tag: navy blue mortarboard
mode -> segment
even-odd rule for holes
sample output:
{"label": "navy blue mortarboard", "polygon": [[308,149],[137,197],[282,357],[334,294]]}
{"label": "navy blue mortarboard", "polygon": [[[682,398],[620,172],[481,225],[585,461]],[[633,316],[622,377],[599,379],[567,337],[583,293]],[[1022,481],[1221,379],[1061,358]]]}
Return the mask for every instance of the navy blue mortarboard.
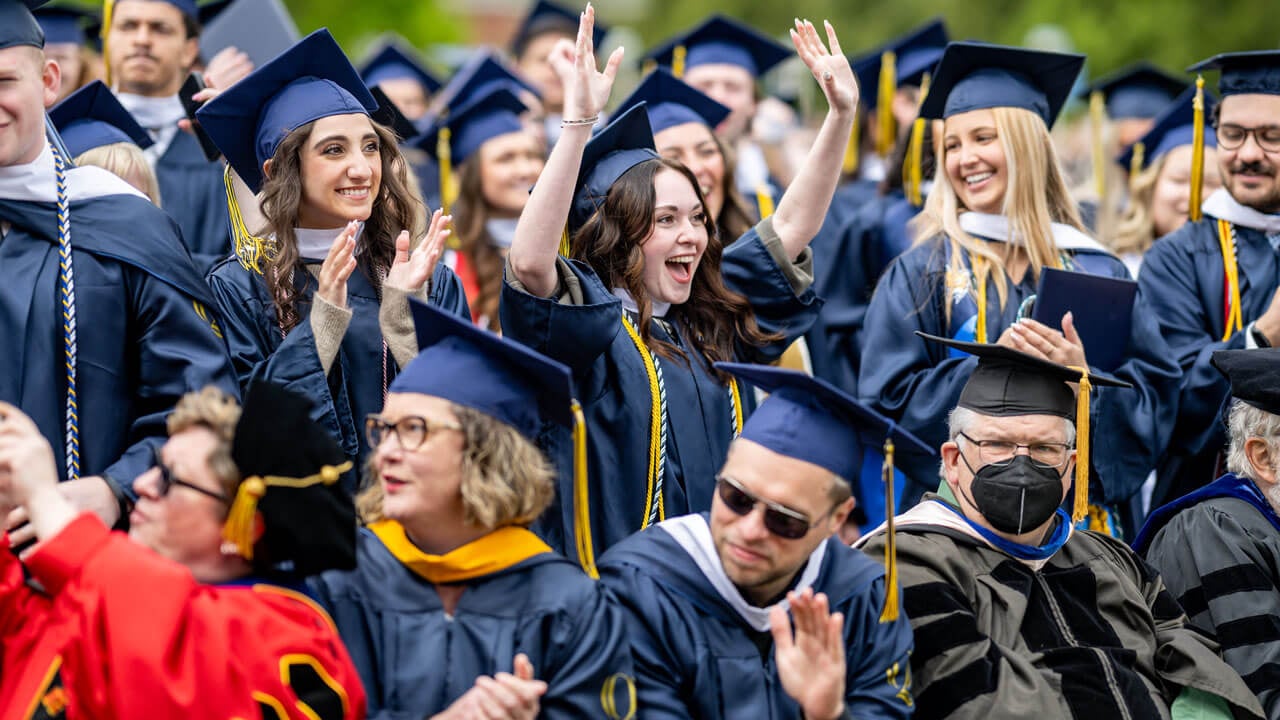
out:
{"label": "navy blue mortarboard", "polygon": [[435,97],[433,104],[436,108],[448,108],[465,103],[470,98],[482,95],[497,87],[504,85],[516,90],[526,91],[540,97],[540,93],[525,79],[507,67],[491,49],[484,49],[471,56],[455,73]]}
{"label": "navy blue mortarboard", "polygon": [[376,122],[391,129],[402,142],[419,134],[418,127],[407,117],[400,110],[381,88],[376,86],[370,86],[370,93],[375,99],[378,108],[371,116]]}
{"label": "navy blue mortarboard", "polygon": [[0,0],[0,49],[21,46],[31,46],[42,48],[45,42],[44,32],[32,12],[45,4],[49,0]]}
{"label": "navy blue mortarboard", "polygon": [[254,193],[259,192],[263,180],[262,165],[273,156],[281,141],[298,127],[325,117],[355,113],[371,115],[378,110],[377,103],[328,30],[323,28],[309,35],[272,61],[260,67],[200,108],[196,117],[231,165]]}
{"label": "navy blue mortarboard", "polygon": [[1084,55],[1043,51],[973,42],[955,42],[948,44],[934,74],[929,92],[920,110],[920,117],[938,119],[974,110],[1001,107],[1011,107],[1029,110],[1040,116],[1048,127],[1052,126],[1065,103],[1085,60]]}
{"label": "navy blue mortarboard", "polygon": [[731,110],[663,69],[659,68],[645,77],[639,86],[618,106],[615,113],[620,114],[641,103],[645,103],[651,128],[655,134],[672,127],[689,123],[700,123],[714,129],[730,114]]}
{"label": "navy blue mortarboard", "polygon": [[1152,119],[1190,85],[1186,79],[1171,74],[1149,63],[1143,62],[1131,65],[1090,85],[1086,92],[1101,92],[1104,98],[1107,115],[1114,119],[1133,118]]}
{"label": "navy blue mortarboard", "polygon": [[941,58],[949,38],[944,22],[940,19],[934,19],[874,50],[868,52],[851,62],[862,91],[860,99],[866,109],[874,109],[880,101],[879,93],[874,91],[880,84],[880,73],[885,52],[894,53],[894,78],[896,87],[917,86],[922,83],[924,75],[931,73]]}
{"label": "navy blue mortarboard", "polygon": [[620,114],[588,142],[584,150],[568,220],[570,234],[576,232],[601,206],[610,188],[622,175],[641,162],[660,157],[654,147],[653,134],[644,103],[640,103]]}
{"label": "navy blue mortarboard", "polygon": [[422,136],[414,140],[414,145],[434,156],[438,154],[438,144],[441,131],[447,127],[449,131],[450,161],[455,165],[461,165],[488,140],[503,135],[522,131],[524,127],[521,116],[526,110],[526,106],[508,87],[496,86],[482,95],[470,99],[463,105],[453,110],[446,116],[435,121]]}
{"label": "navy blue mortarboard", "polygon": [[427,93],[434,93],[442,87],[442,82],[435,76],[426,70],[421,61],[394,42],[388,42],[365,62],[361,69],[361,75],[366,85],[375,86],[387,80],[404,79],[413,79],[424,87]]}
{"label": "navy blue mortarboard", "polygon": [[389,388],[391,393],[417,393],[437,397],[477,410],[513,427],[530,439],[536,439],[544,419],[569,427],[574,425],[572,376],[568,367],[515,342],[478,327],[466,320],[411,298],[411,308],[420,352],[393,381]]}
{"label": "navy blue mortarboard", "polygon": [[1280,352],[1280,348],[1257,348],[1259,349],[1214,351],[1210,362],[1229,380],[1231,396],[1265,412],[1280,415]]}
{"label": "navy blue mortarboard", "polygon": [[[1142,137],[1117,157],[1117,162],[1125,169],[1136,172],[1146,168],[1174,148],[1185,145],[1192,145],[1194,141],[1194,106],[1195,88],[1188,88],[1173,102],[1168,104],[1156,119],[1152,128]],[[1211,114],[1215,103],[1214,97],[1206,91],[1204,95],[1205,115]],[[1204,133],[1204,143],[1206,147],[1216,147],[1214,133]]]}
{"label": "navy blue mortarboard", "polygon": [[714,366],[771,394],[745,422],[740,437],[754,442],[782,455],[823,467],[852,484],[857,484],[863,459],[856,449],[861,446],[879,447],[886,438],[893,438],[903,449],[934,456],[935,450],[893,422],[824,380],[796,371],[767,366],[720,362]]}
{"label": "navy blue mortarboard", "polygon": [[143,149],[155,144],[148,132],[140,126],[104,83],[95,80],[71,94],[48,112],[71,157],[76,157],[94,148],[117,143],[132,143]]}
{"label": "navy blue mortarboard", "polygon": [[[519,58],[524,52],[531,40],[540,35],[551,33],[565,34],[572,38],[576,37],[580,18],[578,13],[545,0],[537,0],[524,18],[511,43],[513,56]],[[608,28],[597,22],[593,29],[593,46],[598,49],[608,32]]]}
{"label": "navy blue mortarboard", "polygon": [[1189,67],[1188,72],[1199,72],[1216,69],[1221,71],[1218,86],[1219,95],[1224,98],[1230,95],[1241,94],[1261,94],[1280,95],[1280,50],[1263,50],[1220,54]]}
{"label": "navy blue mortarboard", "polygon": [[84,45],[90,40],[88,26],[99,17],[95,12],[74,7],[60,6],[37,9],[33,14],[44,32],[46,44],[65,44]]}
{"label": "navy blue mortarboard", "polygon": [[682,77],[685,70],[708,64],[729,64],[744,68],[757,78],[793,54],[792,49],[749,26],[717,13],[694,28],[668,41],[644,56],[672,69],[673,76]]}

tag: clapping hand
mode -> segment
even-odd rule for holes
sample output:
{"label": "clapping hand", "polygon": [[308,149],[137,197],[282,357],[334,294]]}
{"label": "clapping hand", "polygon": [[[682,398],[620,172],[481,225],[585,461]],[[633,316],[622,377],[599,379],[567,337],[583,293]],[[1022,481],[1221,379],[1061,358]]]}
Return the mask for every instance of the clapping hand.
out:
{"label": "clapping hand", "polygon": [[347,305],[347,282],[357,265],[355,255],[356,237],[362,226],[361,222],[353,220],[349,222],[333,243],[321,267],[317,295],[333,306],[345,309]]}
{"label": "clapping hand", "polygon": [[396,239],[396,255],[385,281],[385,285],[413,293],[421,291],[430,278],[443,251],[447,238],[452,234],[449,225],[453,217],[444,215],[438,208],[433,214],[427,234],[416,249],[410,253],[410,236],[408,231],[402,231]]}

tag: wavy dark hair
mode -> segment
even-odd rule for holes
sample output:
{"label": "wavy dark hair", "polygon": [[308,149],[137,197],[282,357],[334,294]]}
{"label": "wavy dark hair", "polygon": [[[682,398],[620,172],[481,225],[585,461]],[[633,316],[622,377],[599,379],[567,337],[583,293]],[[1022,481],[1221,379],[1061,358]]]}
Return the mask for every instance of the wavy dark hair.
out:
{"label": "wavy dark hair", "polygon": [[[611,186],[601,206],[575,234],[572,244],[574,259],[587,263],[594,269],[606,287],[625,289],[637,303],[640,319],[637,329],[646,345],[654,352],[667,359],[689,362],[688,356],[678,346],[652,337],[652,305],[643,282],[644,260],[642,245],[654,229],[656,194],[654,182],[659,171],[676,171],[689,182],[701,203],[705,202],[695,177],[683,164],[662,157],[642,162],[628,170]],[[781,339],[780,335],[767,333],[758,327],[753,310],[745,297],[726,288],[721,270],[724,245],[714,221],[709,216],[706,222],[708,242],[693,280],[689,301],[672,308],[674,315],[668,318],[684,323],[687,338],[710,371],[714,362],[734,360],[736,344],[759,347]],[[725,383],[729,376],[711,370]]]}
{"label": "wavy dark hair", "polygon": [[[316,283],[305,270],[297,248],[295,231],[302,202],[301,155],[314,126],[314,122],[296,128],[280,144],[272,160],[271,173],[264,179],[260,204],[267,223],[265,233],[274,235],[275,239],[264,269],[264,275],[282,330],[287,333],[301,321],[298,307],[307,285]],[[396,236],[404,229],[416,230],[425,211],[422,201],[412,189],[408,176],[408,165],[400,151],[394,131],[370,119],[379,141],[381,168],[380,188],[357,248],[357,267],[380,292],[382,281],[394,261]],[[305,279],[303,284],[294,282],[297,277]]]}
{"label": "wavy dark hair", "polygon": [[458,252],[466,257],[475,272],[479,292],[471,308],[476,317],[486,317],[489,329],[495,331],[500,330],[499,303],[503,280],[504,257],[491,240],[486,230],[486,220],[490,217],[491,209],[483,194],[481,164],[478,152],[459,167],[459,194],[452,210],[454,228],[458,242]]}

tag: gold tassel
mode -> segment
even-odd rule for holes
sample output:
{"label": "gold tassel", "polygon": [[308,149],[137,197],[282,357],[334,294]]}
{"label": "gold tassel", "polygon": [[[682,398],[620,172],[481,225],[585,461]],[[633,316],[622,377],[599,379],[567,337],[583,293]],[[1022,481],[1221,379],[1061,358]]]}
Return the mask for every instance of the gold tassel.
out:
{"label": "gold tassel", "polygon": [[252,560],[254,556],[253,548],[256,538],[256,516],[260,499],[265,495],[269,487],[300,489],[319,484],[332,485],[340,479],[341,475],[353,467],[351,460],[337,466],[325,466],[316,474],[302,478],[290,478],[271,476],[255,476],[247,478],[240,483],[223,528],[223,542],[222,551],[227,554],[236,554],[247,560]]}
{"label": "gold tassel", "polygon": [[568,259],[571,255],[570,237],[567,224],[562,231],[562,233],[559,250],[559,254]]}
{"label": "gold tassel", "polygon": [[687,48],[683,45],[677,45],[673,50],[671,71],[673,76],[682,79],[685,72],[685,68],[687,52]]}
{"label": "gold tassel", "polygon": [[774,213],[775,209],[773,198],[768,186],[764,184],[760,184],[756,188],[755,192],[761,220],[769,217]]}
{"label": "gold tassel", "polygon": [[913,122],[910,135],[908,148],[905,154],[903,173],[905,193],[909,202],[916,207],[922,207],[923,203],[922,191],[923,177],[922,169],[924,133],[926,125],[926,120],[918,115],[927,94],[930,81],[930,76],[926,73],[922,80],[916,118]]}
{"label": "gold tassel", "polygon": [[987,344],[987,328],[986,317],[987,307],[986,274],[979,271],[984,266],[975,258],[971,261],[973,265],[973,275],[977,288],[977,313],[975,327],[975,342],[982,344]]}
{"label": "gold tassel", "polygon": [[580,564],[585,572],[593,579],[598,579],[599,574],[595,564],[590,520],[589,493],[587,471],[587,432],[584,414],[579,401],[573,400],[572,405],[574,424],[573,430],[575,539]]}
{"label": "gold tassel", "polygon": [[1204,78],[1199,74],[1196,79],[1196,91],[1193,103],[1193,150],[1191,172],[1191,181],[1189,205],[1189,220],[1193,222],[1200,220],[1202,216],[1201,203],[1204,159],[1205,107],[1203,91],[1204,85]]}
{"label": "gold tassel", "polygon": [[451,155],[451,130],[447,127],[442,127],[438,135],[436,151],[439,169],[442,214],[447,215],[451,214],[450,210],[456,199],[456,190],[453,177]]}
{"label": "gold tassel", "polygon": [[1220,251],[1223,259],[1226,288],[1230,305],[1228,309],[1222,341],[1227,342],[1236,331],[1243,329],[1238,263],[1235,251],[1235,245],[1233,241],[1230,222],[1224,219],[1218,219],[1218,234],[1220,245]]}
{"label": "gold tassel", "polygon": [[879,619],[880,623],[896,621],[899,616],[899,595],[896,550],[895,498],[894,487],[894,445],[891,438],[887,438],[883,446],[884,460],[882,467],[882,480],[885,485],[886,540],[885,547],[885,602]]}
{"label": "gold tassel", "polygon": [[861,118],[856,117],[850,132],[850,138],[846,148],[842,164],[842,171],[844,175],[851,176],[857,171],[860,157],[860,132]]}
{"label": "gold tassel", "polygon": [[1133,186],[1137,178],[1144,168],[1145,164],[1145,144],[1140,141],[1134,143],[1132,150],[1132,156],[1129,169],[1130,195],[1134,194]]}
{"label": "gold tassel", "polygon": [[1087,367],[1072,366],[1069,368],[1081,373],[1077,395],[1077,410],[1076,425],[1077,429],[1076,446],[1075,488],[1072,515],[1072,522],[1077,523],[1088,514],[1088,491],[1090,455],[1090,403],[1091,385]]}
{"label": "gold tassel", "polygon": [[644,77],[656,70],[658,66],[655,60],[650,58],[643,61],[641,71],[641,76]]}
{"label": "gold tassel", "polygon": [[115,0],[105,0],[103,15],[103,20],[100,32],[100,38],[102,42],[102,57],[104,76],[104,83],[110,88],[112,88],[112,72],[109,59],[110,55],[108,40],[109,31],[112,25]]}
{"label": "gold tassel", "polygon": [[891,154],[896,141],[897,132],[895,119],[892,110],[892,106],[896,89],[896,54],[892,51],[885,51],[881,57],[877,103],[878,122],[877,153],[883,157],[887,157]]}
{"label": "gold tassel", "polygon": [[1089,110],[1091,119],[1093,167],[1095,186],[1100,205],[1106,201],[1106,164],[1105,149],[1103,140],[1105,117],[1105,100],[1102,92],[1094,90],[1090,96]]}
{"label": "gold tassel", "polygon": [[269,260],[274,251],[274,245],[270,241],[252,234],[245,224],[240,206],[236,198],[231,165],[224,167],[224,186],[227,203],[229,221],[233,238],[233,248],[238,260],[243,267],[259,275],[263,275],[263,263]]}

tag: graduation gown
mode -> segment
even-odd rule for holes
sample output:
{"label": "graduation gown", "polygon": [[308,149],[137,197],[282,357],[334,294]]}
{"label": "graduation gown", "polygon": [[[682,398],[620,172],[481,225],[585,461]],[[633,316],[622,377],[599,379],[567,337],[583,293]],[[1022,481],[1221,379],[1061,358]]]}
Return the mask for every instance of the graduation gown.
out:
{"label": "graduation gown", "polygon": [[[946,421],[978,359],[919,338],[913,331],[972,341],[977,313],[976,292],[952,293],[946,286],[948,243],[941,236],[914,246],[891,263],[877,287],[867,311],[861,352],[876,360],[860,365],[858,394],[861,400],[897,421],[931,447],[938,447],[948,439]],[[1164,346],[1154,318],[1140,296],[1133,310],[1126,362],[1111,374],[1135,384],[1133,389],[1097,388],[1090,408],[1093,433],[1092,465],[1099,482],[1091,491],[1106,504],[1121,504],[1137,492],[1164,448],[1176,414],[1178,370]],[[1007,282],[1007,299],[1001,308],[994,277],[987,282],[987,340],[992,343],[1017,319],[1021,303],[1036,292],[1036,279],[1028,272],[1021,283]],[[897,458],[909,481],[900,507],[911,507],[921,495],[939,485],[937,457],[899,451]],[[1081,246],[1063,251],[1068,269],[1116,278],[1129,278],[1124,264],[1101,247]],[[966,255],[963,267],[971,267]],[[951,304],[948,320],[946,303]]]}
{"label": "graduation gown", "polygon": [[[370,449],[364,431],[364,417],[382,410],[386,389],[399,371],[395,361],[384,342],[379,322],[380,294],[368,278],[365,264],[352,273],[347,284],[347,304],[353,314],[332,367],[326,377],[309,317],[318,282],[309,272],[299,272],[295,280],[303,290],[298,307],[300,322],[286,334],[282,333],[264,277],[242,266],[234,256],[219,262],[207,279],[225,319],[225,331],[235,371],[244,389],[257,379],[266,379],[311,398],[314,404],[313,419],[327,429],[359,470]],[[429,282],[428,303],[468,319],[470,315],[459,280],[448,268],[438,264]],[[359,471],[349,472],[345,481],[354,492]]]}
{"label": "graduation gown", "polygon": [[311,580],[319,600],[331,613],[368,690],[370,718],[424,718],[444,710],[473,686],[478,676],[512,671],[515,654],[524,652],[533,664],[535,677],[549,683],[541,702],[539,718],[573,720],[598,717],[626,717],[631,660],[620,614],[603,587],[586,576],[581,569],[556,553],[541,553],[493,574],[467,581],[452,616],[446,613],[435,587],[400,562],[370,529],[364,528],[358,535],[356,571],[331,571]]}
{"label": "graduation gown", "polygon": [[222,162],[206,160],[196,136],[179,130],[155,166],[162,206],[177,222],[199,272],[203,274],[232,252],[227,203]]}
{"label": "graduation gown", "polygon": [[[1139,280],[1140,294],[1145,298],[1173,357],[1182,370],[1179,411],[1166,456],[1161,460],[1152,505],[1157,506],[1206,485],[1218,475],[1215,461],[1226,442],[1225,428],[1218,416],[1230,394],[1227,379],[1211,365],[1213,351],[1246,348],[1246,332],[1236,331],[1224,341],[1226,285],[1216,217],[1206,213],[1201,221],[1189,222],[1154,244],[1144,258]],[[1268,309],[1280,280],[1280,257],[1262,231],[1234,224],[1242,317],[1245,329]]]}
{"label": "graduation gown", "polygon": [[[1097,533],[1075,530],[1049,558],[1025,562],[992,547],[974,534],[934,496],[899,518],[896,536],[903,609],[914,630],[916,645],[911,657],[918,720],[941,718],[994,720],[1040,718],[1168,720],[1171,706],[1187,687],[1227,702],[1237,718],[1262,717],[1257,701],[1237,675],[1218,655],[1215,643],[1193,628],[1158,575],[1123,543]],[[883,556],[885,535],[881,532],[869,537],[862,549],[874,558]]]}
{"label": "graduation gown", "polygon": [[215,586],[198,583],[187,568],[159,556],[118,533],[110,533],[97,517],[86,512],[41,546],[27,559],[26,568],[48,593],[38,592],[24,584],[22,566],[9,550],[7,535],[0,543],[0,719],[132,720],[138,718],[182,718],[218,720],[235,717],[271,720],[353,720],[365,717],[365,700],[359,677],[329,617],[299,589],[266,584]]}
{"label": "graduation gown", "polygon": [[[607,289],[588,265],[574,261],[560,261],[561,285],[573,287],[572,298],[540,298],[526,292],[509,279],[504,284],[500,310],[503,335],[570,366],[587,425],[589,502],[594,550],[598,554],[643,526],[647,501],[651,420],[651,392],[643,358],[622,324],[622,301]],[[717,474],[734,436],[732,394],[694,352],[690,363],[659,358],[667,400],[668,432],[662,497],[667,518],[709,509]],[[748,298],[762,331],[782,334],[782,340],[764,347],[739,347],[734,355],[737,362],[767,362],[780,356],[787,346],[810,327],[822,304],[810,286],[811,254],[807,251],[792,265],[767,218],[727,248],[723,254],[722,271],[727,288]],[[567,432],[545,433],[541,445],[558,466],[557,502],[533,528],[551,547],[576,560],[572,453]],[[678,321],[668,324],[680,337],[671,337],[661,323],[653,323],[654,336],[692,349]],[[742,401],[749,402],[750,391],[742,391]],[[679,318],[678,308],[667,317]]]}
{"label": "graduation gown", "polygon": [[[193,267],[172,220],[119,179],[100,169],[85,167],[69,171],[72,260],[76,290],[78,428],[81,476],[105,475],[131,493],[132,481],[153,464],[152,448],[167,437],[165,418],[182,395],[212,384],[239,396],[218,317],[207,287]],[[51,444],[59,471],[64,473],[66,389],[62,306],[59,294],[58,228],[56,203],[0,199],[0,220],[12,226],[0,242],[0,338],[0,399],[16,405],[31,417]],[[46,149],[37,163],[47,168],[49,184],[53,182],[52,154]]]}
{"label": "graduation gown", "polygon": [[1280,718],[1280,518],[1251,480],[1229,474],[1205,487],[1153,512],[1134,546],[1158,570],[1194,625],[1218,640],[1225,660],[1238,671],[1262,704],[1269,720]]}
{"label": "graduation gown", "polygon": [[[752,628],[717,592],[687,552],[662,525],[635,534],[614,547],[600,559],[601,582],[611,589],[624,609],[635,665],[640,717],[658,719],[737,720],[800,720],[799,706],[784,692],[778,675],[770,633]],[[890,623],[878,622],[885,591],[883,566],[832,538],[826,541],[825,556],[811,589],[828,595],[831,612],[843,612],[847,669],[845,694],[848,718],[910,718],[913,688],[906,667],[913,641],[905,617]]]}

